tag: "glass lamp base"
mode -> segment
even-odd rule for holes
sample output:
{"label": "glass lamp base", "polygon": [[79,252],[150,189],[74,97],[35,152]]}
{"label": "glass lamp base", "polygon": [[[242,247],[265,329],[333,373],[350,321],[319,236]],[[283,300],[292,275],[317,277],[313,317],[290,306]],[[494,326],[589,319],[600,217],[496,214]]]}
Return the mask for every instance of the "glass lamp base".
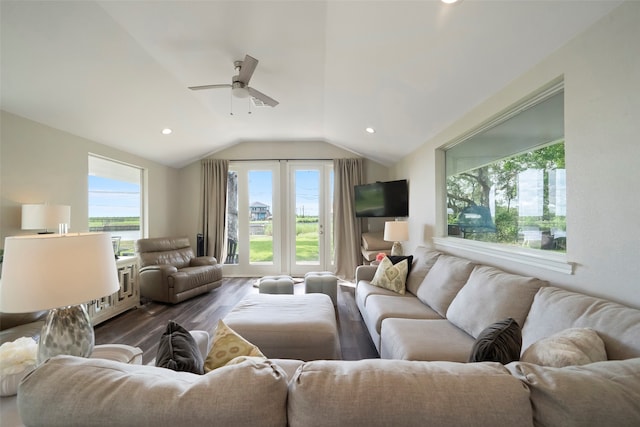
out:
{"label": "glass lamp base", "polygon": [[88,314],[84,305],[78,305],[54,309],[51,309],[46,317],[38,345],[37,364],[39,365],[49,358],[58,355],[71,355],[83,357],[89,357],[93,350],[95,340],[94,335],[94,331]]}
{"label": "glass lamp base", "polygon": [[402,244],[399,242],[394,242],[391,251],[391,255],[394,256],[401,256],[403,255],[403,251]]}

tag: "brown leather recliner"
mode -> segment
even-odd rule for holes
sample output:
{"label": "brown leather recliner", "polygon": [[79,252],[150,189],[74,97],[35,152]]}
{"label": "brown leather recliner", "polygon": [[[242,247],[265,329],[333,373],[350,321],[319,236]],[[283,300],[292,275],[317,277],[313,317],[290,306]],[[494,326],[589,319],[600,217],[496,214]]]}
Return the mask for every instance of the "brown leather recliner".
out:
{"label": "brown leather recliner", "polygon": [[196,257],[187,237],[168,237],[166,238],[150,238],[137,240],[135,244],[136,252],[140,260],[139,280],[141,296],[157,301],[174,304],[209,291],[218,287],[222,284],[222,265],[213,257]]}

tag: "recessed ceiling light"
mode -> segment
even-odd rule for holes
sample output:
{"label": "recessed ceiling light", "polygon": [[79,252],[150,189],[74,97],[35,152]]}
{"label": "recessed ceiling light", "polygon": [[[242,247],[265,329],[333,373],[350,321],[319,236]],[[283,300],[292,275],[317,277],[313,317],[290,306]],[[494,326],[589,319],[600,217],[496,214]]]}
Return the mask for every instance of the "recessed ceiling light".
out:
{"label": "recessed ceiling light", "polygon": [[441,0],[443,3],[448,4],[452,4],[457,2],[459,0]]}
{"label": "recessed ceiling light", "polygon": [[375,133],[375,129],[371,128],[372,127],[367,127],[365,130],[366,132],[371,134]]}
{"label": "recessed ceiling light", "polygon": [[172,129],[166,128],[165,127],[162,131],[162,134],[167,135],[168,135],[172,133]]}

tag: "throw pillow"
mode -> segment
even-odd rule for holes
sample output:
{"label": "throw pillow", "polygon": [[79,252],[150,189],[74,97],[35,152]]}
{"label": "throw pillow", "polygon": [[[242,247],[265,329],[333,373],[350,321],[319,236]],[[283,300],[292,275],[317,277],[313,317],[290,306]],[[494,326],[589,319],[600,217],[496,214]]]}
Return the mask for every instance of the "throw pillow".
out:
{"label": "throw pillow", "polygon": [[205,373],[220,367],[224,366],[236,357],[243,356],[260,357],[264,358],[264,356],[257,346],[250,343],[230,328],[221,320],[218,323],[213,340],[213,345],[206,358],[204,365]]}
{"label": "throw pillow", "polygon": [[167,327],[160,340],[156,358],[156,366],[171,369],[175,371],[184,371],[199,374],[204,374],[203,362],[203,358],[199,350],[197,343],[191,334],[179,324],[173,321],[169,321]]}
{"label": "throw pillow", "polygon": [[413,257],[412,255],[406,256],[398,256],[388,255],[387,257],[389,258],[394,265],[406,259],[408,263],[408,267],[407,276],[410,274],[412,266],[413,261]]}
{"label": "throw pillow", "polygon": [[375,286],[387,289],[395,292],[404,295],[405,291],[405,286],[408,269],[408,260],[404,260],[394,265],[388,257],[385,257],[379,265],[373,278],[370,283]]}
{"label": "throw pillow", "polygon": [[522,356],[521,361],[544,366],[557,367],[562,367],[576,365],[583,365],[595,362],[607,360],[607,356],[604,343],[595,330],[588,328],[570,328],[543,339],[539,340],[526,349]]}
{"label": "throw pillow", "polygon": [[18,386],[23,377],[24,377],[36,367],[37,343],[32,337],[22,337],[10,342],[6,342],[0,345],[0,396],[11,396],[17,393]]}
{"label": "throw pillow", "polygon": [[487,327],[480,333],[473,346],[469,362],[478,362],[489,361],[498,362],[504,365],[519,360],[522,342],[522,338],[520,326],[513,318],[509,318],[495,323]]}

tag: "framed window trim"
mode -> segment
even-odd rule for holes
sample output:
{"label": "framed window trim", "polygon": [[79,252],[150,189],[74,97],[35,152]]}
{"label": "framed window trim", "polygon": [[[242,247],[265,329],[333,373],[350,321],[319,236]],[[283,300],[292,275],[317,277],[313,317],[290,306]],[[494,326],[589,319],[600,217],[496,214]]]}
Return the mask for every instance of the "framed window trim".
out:
{"label": "framed window trim", "polygon": [[473,253],[559,273],[571,275],[574,271],[574,263],[568,261],[567,254],[526,248],[502,244],[451,237],[447,236],[447,216],[446,211],[447,203],[445,154],[446,150],[471,138],[505,121],[532,106],[564,90],[564,80],[559,78],[536,94],[488,120],[460,137],[444,145],[436,150],[436,163],[437,167],[436,186],[439,196],[437,200],[438,205],[436,223],[439,237],[433,237],[435,248],[444,250],[449,249],[462,250]]}

